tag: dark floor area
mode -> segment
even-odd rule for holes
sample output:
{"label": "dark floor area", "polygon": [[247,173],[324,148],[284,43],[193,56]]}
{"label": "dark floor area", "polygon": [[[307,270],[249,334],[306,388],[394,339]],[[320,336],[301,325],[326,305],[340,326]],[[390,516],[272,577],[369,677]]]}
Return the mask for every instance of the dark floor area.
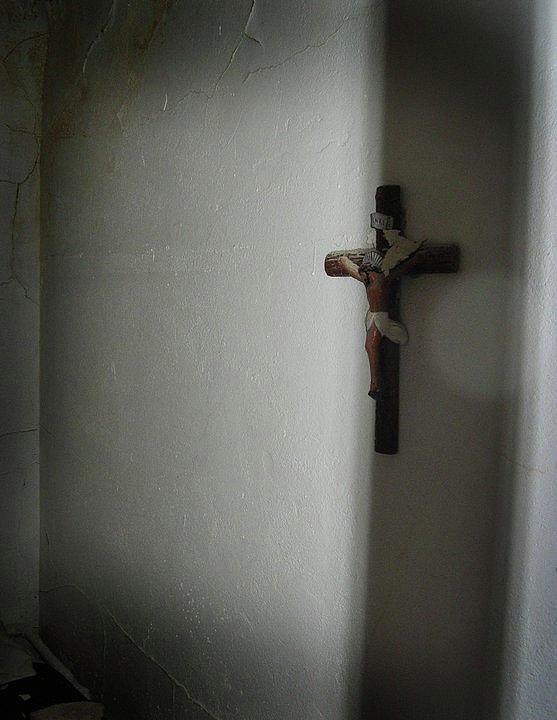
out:
{"label": "dark floor area", "polygon": [[29,718],[31,713],[37,710],[59,704],[86,700],[62,675],[45,663],[41,662],[32,664],[36,672],[35,676],[11,682],[0,688],[0,717],[4,720],[19,720]]}

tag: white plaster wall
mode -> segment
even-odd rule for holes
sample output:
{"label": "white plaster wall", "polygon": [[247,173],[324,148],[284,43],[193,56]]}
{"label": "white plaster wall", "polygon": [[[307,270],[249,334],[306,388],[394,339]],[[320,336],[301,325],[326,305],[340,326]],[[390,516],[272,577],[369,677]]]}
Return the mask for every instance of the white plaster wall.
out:
{"label": "white plaster wall", "polygon": [[0,507],[0,545],[2,549],[0,564],[0,617],[9,628],[15,630],[29,629],[38,624],[39,490],[38,452],[39,346],[39,146],[42,73],[46,44],[45,21],[40,2],[6,2],[0,5],[0,338],[0,473],[2,492]]}
{"label": "white plaster wall", "polygon": [[[510,238],[516,65],[514,38],[522,3],[390,2],[387,23],[383,3],[333,2],[120,3],[104,1],[92,6],[53,2],[46,80],[42,204],[42,493],[41,631],[44,639],[108,705],[112,717],[297,719],[370,717],[454,720],[481,717],[483,696],[495,694],[486,662],[502,430],[511,401],[503,379],[506,349],[505,321],[513,276]],[[367,371],[362,345],[363,297],[354,282],[324,278],[321,265],[327,250],[363,243],[376,184],[399,181],[404,187],[411,235],[460,242],[464,255],[461,275],[417,280],[404,288],[403,311],[413,340],[402,356],[401,453],[395,458],[372,457],[372,407],[366,395]]]}
{"label": "white plaster wall", "polygon": [[239,2],[57,4],[52,7],[50,49],[46,73],[42,210],[42,521],[41,630],[44,640],[106,701],[112,718],[206,717],[254,719],[356,718],[359,712],[372,425],[361,330],[364,298],[345,282],[328,280],[321,269],[325,254],[333,248],[361,245],[365,238],[375,187],[381,179],[383,5],[351,0],[310,3]]}
{"label": "white plaster wall", "polygon": [[557,136],[555,129],[557,98],[557,9],[554,2],[539,0],[533,6],[529,46],[524,54],[524,91],[520,96],[522,111],[519,129],[520,171],[515,177],[515,201],[516,252],[513,265],[513,292],[514,341],[508,377],[509,396],[513,399],[512,420],[508,423],[504,448],[505,491],[502,495],[502,506],[507,517],[501,539],[500,564],[506,570],[502,655],[499,667],[501,692],[496,716],[505,720],[549,720],[555,718],[557,703],[557,598],[556,588],[557,558],[557,418],[555,407],[557,384],[555,310],[557,303],[555,276],[557,265],[555,194],[557,190]]}

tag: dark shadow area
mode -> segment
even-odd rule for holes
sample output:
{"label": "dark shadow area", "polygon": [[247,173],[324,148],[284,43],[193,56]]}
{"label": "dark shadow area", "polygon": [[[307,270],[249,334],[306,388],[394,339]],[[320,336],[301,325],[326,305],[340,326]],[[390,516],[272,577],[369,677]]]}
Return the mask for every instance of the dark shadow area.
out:
{"label": "dark shadow area", "polygon": [[458,276],[426,277],[402,282],[402,317],[410,332],[410,345],[401,351],[400,453],[395,458],[376,455],[371,476],[370,552],[362,717],[378,720],[417,720],[493,718],[497,704],[507,579],[505,551],[512,507],[512,489],[503,455],[505,444],[512,443],[514,402],[507,379],[516,372],[518,338],[513,334],[511,295],[520,230],[512,211],[523,192],[525,151],[520,131],[524,129],[526,58],[525,49],[531,10],[518,3],[389,2],[388,6],[383,182],[402,185],[408,236],[461,245],[462,269]]}
{"label": "dark shadow area", "polygon": [[36,674],[32,677],[14,681],[5,685],[0,688],[0,712],[3,720],[22,720],[27,719],[38,710],[65,703],[78,703],[86,699],[61,675],[47,664],[42,662],[36,662],[33,666]]}

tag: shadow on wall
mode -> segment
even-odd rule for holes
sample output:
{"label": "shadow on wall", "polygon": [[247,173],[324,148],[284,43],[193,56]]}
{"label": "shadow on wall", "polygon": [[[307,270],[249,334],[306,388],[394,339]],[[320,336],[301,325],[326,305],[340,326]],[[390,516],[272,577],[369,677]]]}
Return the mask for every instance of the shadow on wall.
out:
{"label": "shadow on wall", "polygon": [[[224,599],[217,596],[200,601],[195,587],[188,592],[188,597],[197,596],[193,609],[196,619],[193,628],[184,627],[184,606],[158,604],[156,617],[141,618],[140,598],[144,595],[144,583],[137,583],[137,603],[128,609],[135,619],[124,618],[125,625],[143,624],[146,631],[136,640],[110,610],[75,586],[63,584],[41,594],[45,641],[86,685],[95,698],[101,698],[110,711],[110,718],[140,717],[149,720],[157,718],[200,720],[215,718],[214,706],[219,705],[219,717],[257,717],[262,708],[269,708],[269,698],[279,690],[297,696],[292,704],[298,717],[314,717],[318,710],[305,690],[318,679],[307,675],[307,669],[312,663],[312,649],[292,642],[292,638],[270,630],[268,637],[250,632],[243,617],[231,615]],[[260,658],[271,656],[280,643],[288,644],[289,672],[281,679],[261,670]],[[205,639],[198,628],[211,628],[211,642],[225,650],[232,648],[239,662],[231,668],[225,654],[207,654]],[[219,682],[212,690],[199,687],[200,677],[224,679],[229,692],[223,695]],[[153,626],[153,621],[168,628],[161,638],[150,641],[148,628]],[[240,709],[237,700],[238,689],[242,698]]]}
{"label": "shadow on wall", "polygon": [[375,456],[372,474],[372,503],[370,519],[370,555],[362,717],[386,720],[458,720],[496,716],[499,658],[506,585],[505,564],[496,536],[507,537],[511,503],[503,456],[504,437],[511,438],[514,401],[505,384],[508,367],[516,364],[517,328],[511,321],[512,274],[520,226],[511,227],[513,200],[521,194],[525,173],[515,148],[523,108],[526,55],[522,51],[530,12],[516,3],[413,2],[404,0],[388,3],[383,182],[402,185],[409,236],[460,244],[463,266],[458,276],[427,277],[403,281],[402,315],[410,331],[410,345],[401,351],[401,420],[400,455],[393,457]]}

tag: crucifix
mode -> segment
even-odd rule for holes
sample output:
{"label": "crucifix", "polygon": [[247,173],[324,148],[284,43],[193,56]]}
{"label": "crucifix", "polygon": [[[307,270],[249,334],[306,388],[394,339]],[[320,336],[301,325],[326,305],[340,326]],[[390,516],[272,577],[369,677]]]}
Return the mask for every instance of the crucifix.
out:
{"label": "crucifix", "polygon": [[330,277],[349,276],[365,285],[369,308],[366,315],[366,338],[365,347],[368,357],[371,375],[369,394],[376,402],[375,441],[375,451],[384,454],[396,454],[398,450],[399,404],[399,346],[408,342],[408,332],[399,320],[400,290],[400,279],[405,275],[415,276],[426,273],[453,273],[458,270],[460,254],[458,246],[453,244],[432,246],[403,237],[404,215],[401,202],[400,185],[387,185],[376,188],[376,212],[371,215],[371,226],[376,232],[375,246],[368,248],[330,252],[325,259],[325,271]]}

